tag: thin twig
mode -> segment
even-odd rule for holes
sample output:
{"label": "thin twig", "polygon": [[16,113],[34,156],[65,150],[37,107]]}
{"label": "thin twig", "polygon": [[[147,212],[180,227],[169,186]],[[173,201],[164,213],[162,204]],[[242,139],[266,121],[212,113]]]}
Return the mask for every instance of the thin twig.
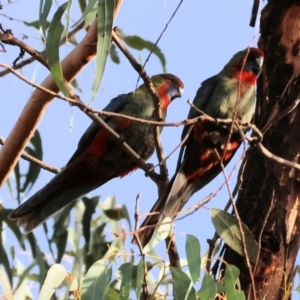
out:
{"label": "thin twig", "polygon": [[[79,31],[84,27],[85,22],[83,21],[79,24],[71,31],[66,36],[61,39],[60,46],[61,46],[64,44]],[[15,71],[16,70],[21,68],[37,60],[36,59],[34,56],[32,56],[27,59],[22,61],[14,66]],[[0,72],[0,77],[2,77],[10,73],[10,71],[9,70],[5,70]],[[40,54],[40,56],[44,57],[46,50],[41,51],[43,52],[38,52],[36,49],[35,51]]]}
{"label": "thin twig", "polygon": [[[141,255],[143,262],[143,266],[144,270],[143,273],[142,292],[140,299],[145,300],[148,298],[148,293],[149,295],[147,284],[147,275],[148,271],[147,264],[145,259],[145,255],[143,251],[143,248],[140,241],[138,234],[135,233],[134,236],[135,239]],[[137,232],[138,226],[139,215],[138,210],[138,205],[140,197],[140,193],[139,193],[136,198],[135,211],[134,215],[135,223],[135,232]]]}
{"label": "thin twig", "polygon": [[[58,174],[61,170],[42,161],[24,152],[21,155],[21,157],[25,160],[29,162],[32,162],[38,165],[42,168],[46,170],[55,174]],[[5,140],[1,135],[0,138],[0,144],[4,146]]]}
{"label": "thin twig", "polygon": [[261,152],[263,154],[268,158],[273,160],[279,163],[280,164],[300,170],[300,165],[294,162],[287,160],[284,159],[272,153],[263,146],[262,143],[258,143],[257,146],[258,148]]}
{"label": "thin twig", "polygon": [[38,51],[22,41],[14,37],[14,36],[11,30],[4,30],[0,24],[0,31],[1,29],[2,33],[0,33],[0,41],[3,43],[15,46],[17,46],[25,51],[30,55],[33,57],[48,69],[48,65],[47,61],[42,54],[38,52]]}
{"label": "thin twig", "polygon": [[[192,124],[187,131],[186,135],[184,137],[181,141],[175,148],[175,149],[168,154],[165,158],[165,160],[169,159],[177,150],[178,149],[185,143],[189,136],[193,128]],[[153,166],[153,170],[154,169],[160,164],[156,164],[158,165]],[[183,123],[187,123],[184,121],[189,121],[187,120],[183,121],[182,124],[183,126]],[[166,122],[165,124],[167,124]],[[170,124],[169,122],[168,124]],[[151,169],[150,170],[151,172]]]}
{"label": "thin twig", "polygon": [[259,234],[258,241],[258,253],[255,264],[253,270],[253,274],[255,274],[257,269],[258,264],[260,256],[261,247],[261,243],[262,235],[268,220],[270,214],[273,208],[274,204],[274,190],[273,192],[272,198],[267,214],[266,214]]}
{"label": "thin twig", "polygon": [[181,0],[177,6],[175,10],[169,20],[166,24],[165,27],[156,41],[153,45],[147,57],[143,66],[142,65],[142,69],[144,69],[151,56],[153,52],[153,51],[159,42],[163,35],[166,31],[169,25],[176,14],[180,7],[183,2],[183,0]]}
{"label": "thin twig", "polygon": [[[224,175],[225,180],[228,191],[232,204],[236,218],[238,222],[238,225],[241,237],[241,241],[244,255],[247,267],[249,272],[250,278],[251,279],[253,299],[256,300],[256,294],[255,283],[251,266],[250,262],[247,248],[246,244],[244,231],[243,229],[242,222],[235,204],[231,191],[229,184],[229,182],[222,159],[219,156],[223,175]],[[216,150],[216,154],[219,155],[219,154]]]}

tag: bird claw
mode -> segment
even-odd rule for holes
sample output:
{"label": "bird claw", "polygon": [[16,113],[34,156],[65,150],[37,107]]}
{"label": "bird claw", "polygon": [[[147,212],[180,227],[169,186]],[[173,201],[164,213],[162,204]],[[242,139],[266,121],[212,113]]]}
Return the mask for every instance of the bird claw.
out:
{"label": "bird claw", "polygon": [[121,144],[125,142],[125,136],[124,135],[119,133],[119,139],[117,143],[117,144]]}
{"label": "bird claw", "polygon": [[149,177],[149,174],[154,172],[154,164],[150,163],[147,163],[148,167],[148,172],[145,173],[145,176],[148,177]]}

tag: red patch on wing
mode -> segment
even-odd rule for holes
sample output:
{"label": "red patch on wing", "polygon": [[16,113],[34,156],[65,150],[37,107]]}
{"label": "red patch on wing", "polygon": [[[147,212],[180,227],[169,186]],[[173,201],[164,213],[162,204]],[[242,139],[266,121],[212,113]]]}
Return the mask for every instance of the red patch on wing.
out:
{"label": "red patch on wing", "polygon": [[129,127],[131,125],[131,121],[126,119],[121,119],[119,122],[119,126],[123,128]]}
{"label": "red patch on wing", "polygon": [[203,140],[206,132],[204,128],[203,127],[203,122],[205,122],[206,121],[201,121],[199,122],[194,125],[193,132],[193,137],[194,141],[195,141],[200,144]]}
{"label": "red patch on wing", "polygon": [[[222,157],[222,153],[219,152],[219,156],[216,152],[218,148],[211,148],[207,149],[199,148],[198,157],[198,162],[194,161],[192,166],[191,167],[190,171],[192,172],[187,175],[188,184],[191,183],[198,178],[205,175],[208,172],[214,167],[218,165],[220,162],[220,157]],[[231,159],[238,147],[239,147],[240,143],[239,141],[233,141],[227,144],[227,145],[225,154],[223,159],[225,164],[226,163]]]}
{"label": "red patch on wing", "polygon": [[123,171],[123,172],[120,173],[120,178],[124,177],[130,173],[135,171],[139,168],[138,167],[134,167],[129,169]]}
{"label": "red patch on wing", "polygon": [[99,130],[89,147],[87,151],[92,154],[96,155],[100,157],[104,155],[107,152],[109,140],[109,137],[105,130],[101,129],[99,129]]}

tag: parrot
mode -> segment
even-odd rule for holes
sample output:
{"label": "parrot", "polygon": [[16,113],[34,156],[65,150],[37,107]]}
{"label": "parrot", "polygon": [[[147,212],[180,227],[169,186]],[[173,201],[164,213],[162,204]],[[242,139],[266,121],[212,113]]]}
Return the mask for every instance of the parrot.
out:
{"label": "parrot", "polygon": [[[24,226],[24,230],[28,233],[44,222],[50,217],[72,202],[76,200],[80,197],[104,184],[110,180],[117,177],[123,177],[138,168],[137,164],[127,156],[103,128],[92,122],[79,141],[77,149],[66,165],[64,169],[47,184],[26,201],[10,213],[9,218],[17,220],[18,225]],[[155,150],[153,126],[148,124],[141,123],[114,116],[107,116],[99,115],[112,129],[116,131],[143,160],[148,160]],[[122,94],[112,99],[108,105],[103,109],[108,112],[114,112],[146,120],[155,120],[154,114],[155,108],[153,99],[144,83],[133,92],[126,94]],[[180,78],[170,73],[165,73],[152,76],[151,80],[155,88],[160,99],[160,107],[164,120],[166,117],[167,109],[171,101],[183,95],[184,85]]]}
{"label": "parrot", "polygon": [[[241,135],[237,126],[233,126],[233,132],[226,126],[204,120],[196,123],[193,127],[187,139],[186,135],[190,125],[185,125],[182,134],[182,142],[175,174],[163,191],[137,232],[137,236],[143,249],[149,242],[154,232],[163,222],[165,218],[173,220],[194,193],[200,190],[217,176],[222,170],[221,161],[226,166],[242,142]],[[264,58],[263,52],[257,48],[251,47],[236,53],[218,74],[203,81],[194,99],[188,115],[188,120],[201,115],[199,109],[214,119],[221,119],[234,118],[243,122],[251,122],[254,113],[255,103],[255,84],[261,72]],[[246,128],[241,126],[242,130],[246,132]],[[137,243],[136,238],[131,241]]]}

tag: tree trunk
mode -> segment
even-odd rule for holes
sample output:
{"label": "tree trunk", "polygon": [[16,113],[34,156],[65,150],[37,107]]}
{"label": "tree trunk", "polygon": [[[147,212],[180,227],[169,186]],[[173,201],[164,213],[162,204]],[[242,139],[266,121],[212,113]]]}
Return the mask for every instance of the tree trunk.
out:
{"label": "tree trunk", "polygon": [[[274,299],[279,300],[291,298],[290,291],[292,287],[294,275],[294,265],[300,243],[300,207],[299,203],[300,191],[300,171],[283,165],[266,157],[255,147],[251,147],[243,176],[243,181],[237,201],[237,207],[242,221],[249,227],[256,239],[261,242],[260,260],[266,265],[256,269],[253,275],[256,292],[256,299]],[[300,0],[269,0],[262,12],[261,21],[261,34],[258,46],[265,52],[265,62],[262,74],[258,82],[257,103],[255,122],[258,128],[263,131],[264,135],[262,143],[272,153],[291,161],[300,163],[300,105],[280,119],[282,112],[295,103],[300,94]],[[236,265],[241,271],[240,277],[242,288],[249,299],[254,299],[251,289],[251,281],[245,259],[226,246],[224,258],[226,262]]]}

